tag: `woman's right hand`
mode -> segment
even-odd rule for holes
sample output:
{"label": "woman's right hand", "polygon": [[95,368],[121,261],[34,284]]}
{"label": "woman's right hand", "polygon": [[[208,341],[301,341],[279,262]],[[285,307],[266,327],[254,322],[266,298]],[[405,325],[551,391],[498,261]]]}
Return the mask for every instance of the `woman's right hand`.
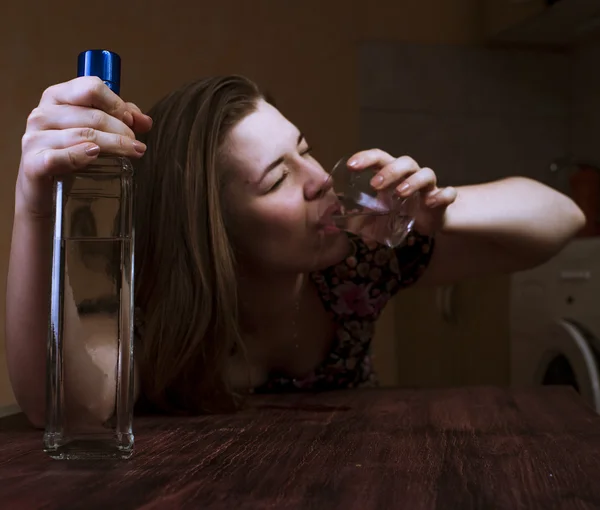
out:
{"label": "woman's right hand", "polygon": [[37,217],[49,217],[52,212],[52,181],[54,176],[69,173],[85,167],[95,160],[100,152],[137,158],[144,154],[146,146],[135,139],[135,133],[145,133],[152,127],[152,120],[133,103],[126,103],[97,77],[80,77],[70,81],[52,86],[45,90],[38,105],[28,117],[26,131],[22,139],[22,153],[16,189],[16,210]]}

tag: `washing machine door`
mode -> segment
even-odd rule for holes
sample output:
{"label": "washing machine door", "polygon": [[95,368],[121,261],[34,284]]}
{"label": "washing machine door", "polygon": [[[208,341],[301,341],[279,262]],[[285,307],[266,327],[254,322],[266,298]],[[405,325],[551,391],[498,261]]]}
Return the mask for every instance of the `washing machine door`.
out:
{"label": "washing machine door", "polygon": [[557,384],[573,386],[595,411],[600,413],[600,353],[597,348],[600,343],[583,327],[565,319],[561,319],[550,326],[545,337],[542,351],[538,353],[538,362],[534,375],[535,383],[545,385]]}

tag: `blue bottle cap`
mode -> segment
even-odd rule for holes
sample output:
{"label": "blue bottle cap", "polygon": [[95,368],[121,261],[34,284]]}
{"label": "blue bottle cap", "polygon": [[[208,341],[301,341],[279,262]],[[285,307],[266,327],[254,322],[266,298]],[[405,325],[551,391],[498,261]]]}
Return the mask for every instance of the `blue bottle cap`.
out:
{"label": "blue bottle cap", "polygon": [[109,88],[118,95],[120,90],[121,59],[119,55],[113,52],[106,50],[87,50],[79,54],[78,59],[78,65],[77,76],[96,76],[102,79]]}

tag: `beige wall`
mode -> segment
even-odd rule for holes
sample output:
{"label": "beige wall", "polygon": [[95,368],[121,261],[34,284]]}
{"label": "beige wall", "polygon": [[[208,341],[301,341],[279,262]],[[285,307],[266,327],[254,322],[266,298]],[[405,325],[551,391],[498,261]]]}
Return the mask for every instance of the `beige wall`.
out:
{"label": "beige wall", "polygon": [[[183,82],[207,74],[236,72],[253,77],[276,95],[280,107],[308,136],[325,165],[330,165],[339,155],[355,148],[358,135],[358,113],[356,81],[356,43],[362,40],[383,39],[430,43],[476,43],[480,40],[479,0],[370,0],[307,0],[295,3],[290,0],[183,1],[170,4],[156,0],[122,2],[108,0],[99,4],[72,0],[52,1],[25,0],[11,3],[0,19],[0,58],[2,69],[0,113],[2,120],[0,142],[0,283],[5,286],[13,210],[14,186],[20,155],[20,141],[28,112],[35,106],[44,87],[74,77],[76,55],[81,50],[96,47],[107,47],[121,54],[123,61],[122,94],[146,109],[161,95]],[[14,402],[6,374],[3,343],[0,352],[0,406]],[[388,316],[379,331],[379,337],[391,337],[393,323]],[[4,295],[0,294],[0,323],[4,324]],[[391,346],[383,345],[381,359],[386,359]],[[384,378],[393,367],[383,361]]]}

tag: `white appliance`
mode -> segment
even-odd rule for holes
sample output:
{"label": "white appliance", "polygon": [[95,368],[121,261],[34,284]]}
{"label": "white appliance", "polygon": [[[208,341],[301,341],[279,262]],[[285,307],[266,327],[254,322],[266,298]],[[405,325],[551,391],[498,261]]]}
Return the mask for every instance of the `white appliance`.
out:
{"label": "white appliance", "polygon": [[517,387],[551,384],[572,385],[596,412],[600,413],[600,238],[578,238],[565,247],[563,251],[546,263],[533,269],[513,274],[511,283],[510,312],[511,385]]}

